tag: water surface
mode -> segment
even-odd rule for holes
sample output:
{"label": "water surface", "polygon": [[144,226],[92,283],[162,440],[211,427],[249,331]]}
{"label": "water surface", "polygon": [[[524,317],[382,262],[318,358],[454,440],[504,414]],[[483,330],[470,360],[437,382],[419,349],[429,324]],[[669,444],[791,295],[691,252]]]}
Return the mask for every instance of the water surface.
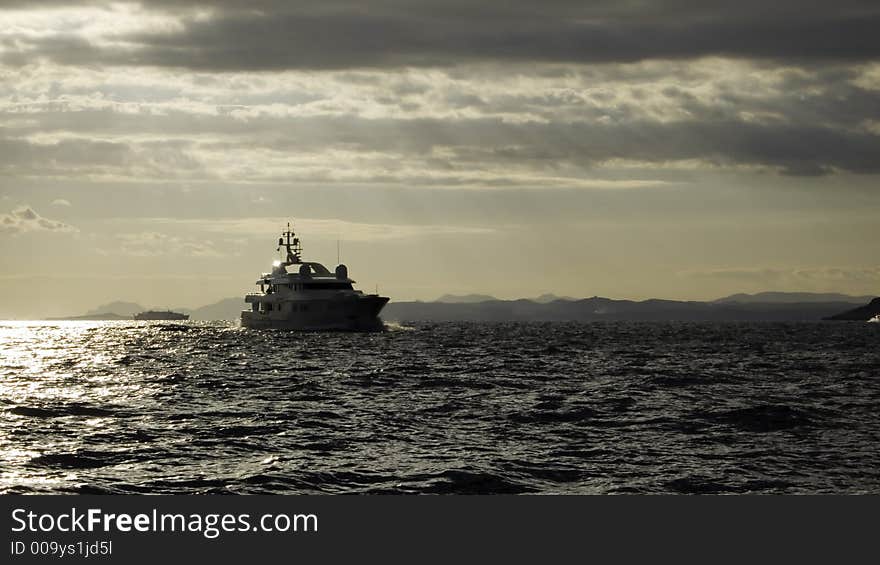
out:
{"label": "water surface", "polygon": [[244,330],[228,323],[176,322],[0,322],[0,492],[18,493],[880,493],[880,324],[550,323],[415,323],[378,334],[308,333]]}

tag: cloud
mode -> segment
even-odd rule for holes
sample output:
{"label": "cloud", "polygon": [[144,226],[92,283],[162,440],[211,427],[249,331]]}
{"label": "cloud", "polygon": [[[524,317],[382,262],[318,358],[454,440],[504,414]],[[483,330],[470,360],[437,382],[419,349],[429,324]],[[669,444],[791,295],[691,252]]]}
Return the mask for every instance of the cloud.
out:
{"label": "cloud", "polygon": [[732,119],[674,121],[666,123],[658,121],[511,123],[496,119],[447,120],[373,120],[350,117],[316,117],[288,120],[274,127],[296,129],[298,136],[257,135],[263,126],[242,127],[239,134],[224,134],[211,141],[183,137],[161,141],[119,138],[114,142],[69,137],[46,143],[20,138],[0,139],[0,166],[11,176],[137,180],[173,180],[325,184],[382,184],[386,185],[487,188],[512,187],[617,188],[660,186],[666,183],[646,169],[609,177],[605,169],[634,168],[628,165],[680,166],[708,169],[758,168],[790,175],[815,176],[841,172],[872,174],[880,173],[880,136],[872,132],[805,123],[763,123]]}
{"label": "cloud", "polygon": [[212,240],[177,236],[151,231],[137,233],[125,233],[116,235],[116,239],[119,244],[118,250],[123,254],[138,257],[153,257],[174,255],[178,256],[201,257],[220,257],[224,255],[216,243]]}
{"label": "cloud", "polygon": [[[286,224],[290,218],[272,217],[248,218],[222,218],[209,220],[185,220],[170,218],[145,218],[110,221],[108,225],[121,224],[128,226],[141,224],[161,231],[146,230],[138,232],[118,233],[113,237],[116,243],[115,250],[102,248],[101,254],[111,255],[116,252],[133,257],[175,257],[214,258],[240,254],[246,241],[253,238],[274,242],[280,227]],[[306,241],[335,240],[341,237],[344,242],[368,242],[431,236],[456,235],[483,235],[496,232],[492,228],[466,226],[392,224],[351,222],[332,219],[320,219],[300,218],[295,221],[295,229],[305,235]],[[175,235],[178,231],[188,235]]]}
{"label": "cloud", "polygon": [[40,13],[13,9],[3,59],[9,64],[25,64],[40,57],[72,65],[136,65],[177,67],[208,71],[304,69],[397,68],[409,66],[447,66],[476,61],[594,63],[693,58],[710,55],[792,61],[841,60],[865,61],[880,55],[880,9],[874,1],[842,0],[830,5],[821,1],[779,0],[771,5],[757,0],[688,2],[680,0],[645,2],[512,1],[506,2],[360,0],[287,2],[276,0],[253,2],[151,2],[148,9],[132,5],[70,9],[63,6]]}
{"label": "cloud", "polygon": [[613,65],[484,66],[473,64],[444,69],[190,73],[132,67],[118,70],[72,69],[45,63],[0,71],[0,139],[0,169],[8,177],[108,180],[164,180],[287,183],[334,185],[376,184],[418,187],[496,188],[503,187],[620,188],[664,185],[657,169],[757,169],[801,176],[841,173],[876,174],[880,155],[880,64],[833,63],[807,68],[722,58],[687,61],[658,61]]}
{"label": "cloud", "polygon": [[[322,218],[296,218],[293,228],[307,239],[335,240],[341,237],[344,241],[373,241],[444,235],[484,235],[494,233],[496,229],[479,226],[466,226],[423,224],[419,225],[357,222]],[[239,237],[272,239],[290,219],[282,217],[247,217],[243,218],[219,218],[208,220],[164,218],[143,218],[136,221],[155,226],[161,226],[163,231],[184,230],[190,233],[198,233],[219,235],[224,234]],[[180,239],[158,233],[145,233],[139,234],[128,234],[123,238],[135,245],[153,248],[159,247],[158,243],[163,243]],[[211,240],[206,238],[205,242],[212,245]],[[132,220],[126,220],[125,224],[130,224]]]}
{"label": "cloud", "polygon": [[59,221],[48,219],[39,215],[30,206],[21,206],[16,208],[9,213],[0,215],[0,235],[9,235],[16,236],[24,233],[37,232],[74,232],[79,231],[74,227]]}
{"label": "cloud", "polygon": [[72,205],[69,200],[63,199],[56,199],[51,202],[52,206],[65,207],[71,207]]}

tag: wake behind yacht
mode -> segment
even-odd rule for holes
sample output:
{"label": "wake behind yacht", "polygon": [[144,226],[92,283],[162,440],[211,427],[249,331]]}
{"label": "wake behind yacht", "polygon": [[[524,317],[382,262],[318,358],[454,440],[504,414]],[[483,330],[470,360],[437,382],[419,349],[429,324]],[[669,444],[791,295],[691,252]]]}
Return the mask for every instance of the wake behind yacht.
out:
{"label": "wake behind yacht", "polygon": [[286,259],[275,261],[271,272],[263,274],[256,282],[261,291],[247,294],[244,301],[252,306],[241,313],[241,326],[248,328],[261,328],[311,330],[373,330],[383,328],[378,315],[390,298],[375,294],[366,294],[353,288],[355,281],[348,277],[347,267],[343,264],[338,265],[333,274],[320,263],[303,261],[300,241],[288,223],[287,229],[278,240],[278,250],[285,249]]}

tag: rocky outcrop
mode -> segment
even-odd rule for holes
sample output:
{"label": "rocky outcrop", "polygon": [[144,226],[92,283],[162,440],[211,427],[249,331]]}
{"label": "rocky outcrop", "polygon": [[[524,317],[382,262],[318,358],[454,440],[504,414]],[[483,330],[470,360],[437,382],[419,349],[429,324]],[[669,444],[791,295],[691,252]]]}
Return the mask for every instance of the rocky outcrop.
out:
{"label": "rocky outcrop", "polygon": [[845,320],[866,321],[876,316],[880,315],[880,298],[875,298],[866,305],[838,314],[828,317],[827,320]]}

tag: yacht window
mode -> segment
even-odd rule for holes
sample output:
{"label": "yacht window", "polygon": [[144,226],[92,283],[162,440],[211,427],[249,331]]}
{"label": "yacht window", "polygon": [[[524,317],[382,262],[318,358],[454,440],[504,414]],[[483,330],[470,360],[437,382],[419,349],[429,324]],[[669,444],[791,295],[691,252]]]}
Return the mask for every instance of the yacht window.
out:
{"label": "yacht window", "polygon": [[307,283],[305,286],[306,289],[313,290],[352,290],[352,284],[344,282],[316,282],[312,283]]}

